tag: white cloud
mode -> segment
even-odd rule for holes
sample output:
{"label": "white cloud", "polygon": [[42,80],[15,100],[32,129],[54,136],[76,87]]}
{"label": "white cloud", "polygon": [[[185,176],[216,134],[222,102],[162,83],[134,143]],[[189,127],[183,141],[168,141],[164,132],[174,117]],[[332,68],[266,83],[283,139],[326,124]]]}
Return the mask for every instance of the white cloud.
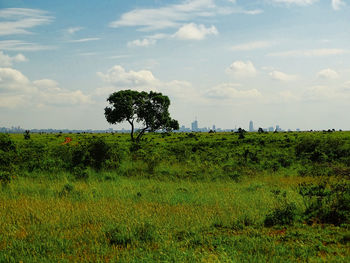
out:
{"label": "white cloud", "polygon": [[161,92],[171,97],[175,98],[196,100],[200,99],[198,93],[189,82],[185,81],[175,80],[167,82],[162,81],[156,78],[151,71],[147,70],[133,71],[134,70],[126,71],[121,65],[117,65],[108,70],[106,74],[99,72],[96,74],[109,86],[102,87],[97,89],[95,93],[99,96],[106,96],[113,92],[120,90],[127,89],[132,89],[140,91],[156,91]]}
{"label": "white cloud", "polygon": [[0,19],[2,20],[0,23],[0,35],[11,35],[28,34],[32,33],[28,30],[37,26],[48,24],[53,20],[53,17],[48,15],[48,13],[42,10],[37,9],[19,8],[6,8],[4,9],[0,9]]}
{"label": "white cloud", "polygon": [[58,83],[56,81],[49,79],[43,79],[39,80],[33,81],[33,83],[36,87],[43,88],[47,88],[51,89],[58,88]]}
{"label": "white cloud", "polygon": [[156,44],[157,41],[155,39],[145,38],[143,39],[139,39],[128,42],[127,45],[129,47],[146,47]]}
{"label": "white cloud", "polygon": [[[154,30],[178,26],[179,22],[183,22],[196,17],[212,15],[211,9],[215,7],[214,0],[195,0],[193,1],[186,1],[180,4],[170,5],[163,7],[159,8],[141,9],[136,9],[129,12],[123,14],[120,19],[109,24],[111,27],[134,26],[140,27],[146,30]],[[204,11],[210,11],[208,13]]]}
{"label": "white cloud", "polygon": [[176,38],[184,40],[201,40],[205,38],[206,36],[211,35],[217,35],[218,33],[216,27],[212,25],[211,27],[206,27],[202,24],[198,25],[194,23],[190,23],[185,25],[179,28],[179,29],[173,36]]}
{"label": "white cloud", "polygon": [[13,66],[11,65],[15,62],[23,62],[27,61],[26,57],[25,56],[21,54],[17,54],[16,56],[11,57],[5,54],[1,51],[0,52],[0,67],[6,67]]}
{"label": "white cloud", "polygon": [[319,74],[317,74],[318,78],[325,79],[335,79],[339,78],[339,74],[334,70],[329,68],[321,70],[321,71],[317,73]]}
{"label": "white cloud", "polygon": [[224,83],[210,89],[206,92],[206,96],[210,98],[219,99],[241,99],[254,98],[261,97],[261,93],[256,89],[244,90],[237,89],[242,86],[240,84],[230,83]]}
{"label": "white cloud", "polygon": [[200,17],[208,17],[218,15],[226,15],[234,13],[240,13],[252,15],[259,14],[263,11],[259,10],[247,10],[228,7],[217,7],[214,2],[214,0],[188,0],[178,4],[174,4],[168,5],[158,8],[135,9],[125,13],[117,20],[110,23],[110,26],[115,28],[129,26],[138,27],[144,31],[156,30],[174,27],[178,27],[182,24]]}
{"label": "white cloud", "polygon": [[0,107],[10,108],[23,107],[34,107],[39,105],[56,106],[61,106],[84,104],[88,104],[92,103],[90,96],[84,94],[82,91],[78,90],[72,91],[60,88],[56,81],[49,79],[44,79],[33,81],[31,81],[19,71],[11,68],[0,68],[0,91],[1,95],[0,102]]}
{"label": "white cloud", "polygon": [[226,69],[226,73],[231,74],[234,76],[239,77],[250,77],[255,76],[257,72],[252,62],[250,61],[245,61],[247,62],[241,61],[236,61],[232,63],[229,68]]}
{"label": "white cloud", "polygon": [[20,51],[33,51],[48,50],[56,48],[52,46],[47,46],[29,42],[25,42],[20,40],[2,40],[4,41],[0,41],[0,50]]}
{"label": "white cloud", "polygon": [[273,80],[284,81],[292,81],[297,79],[297,76],[296,75],[292,75],[288,74],[278,71],[275,70],[271,72],[270,71],[269,75]]}
{"label": "white cloud", "polygon": [[342,0],[332,0],[332,8],[335,10],[340,10],[342,6],[344,6],[347,4]]}
{"label": "white cloud", "polygon": [[72,35],[79,31],[80,31],[84,28],[82,27],[69,27],[71,28],[67,28],[66,31],[67,33]]}
{"label": "white cloud", "polygon": [[320,49],[300,50],[292,50],[281,52],[276,52],[268,54],[268,56],[281,57],[320,57],[336,55],[340,55],[349,53],[349,50],[340,49],[332,48],[334,49],[326,48],[324,49]]}
{"label": "white cloud", "polygon": [[100,40],[100,38],[83,38],[81,39],[71,40],[68,42],[77,43],[87,42]]}
{"label": "white cloud", "polygon": [[24,90],[29,90],[30,86],[29,85],[30,83],[27,77],[24,76],[20,71],[10,68],[0,68],[0,93],[7,92],[12,92]]}
{"label": "white cloud", "polygon": [[132,70],[128,72],[120,65],[116,65],[109,70],[106,74],[99,72],[97,74],[103,81],[114,86],[119,86],[123,88],[127,87],[130,88],[147,87],[148,90],[156,84],[157,84],[158,80],[153,76],[152,72],[147,70],[133,71]]}
{"label": "white cloud", "polygon": [[275,3],[279,3],[283,4],[292,5],[304,6],[311,5],[319,1],[317,0],[271,0],[271,2]]}
{"label": "white cloud", "polygon": [[271,47],[274,43],[267,41],[254,41],[256,42],[251,42],[235,45],[230,48],[233,51],[249,51],[253,50],[266,48]]}

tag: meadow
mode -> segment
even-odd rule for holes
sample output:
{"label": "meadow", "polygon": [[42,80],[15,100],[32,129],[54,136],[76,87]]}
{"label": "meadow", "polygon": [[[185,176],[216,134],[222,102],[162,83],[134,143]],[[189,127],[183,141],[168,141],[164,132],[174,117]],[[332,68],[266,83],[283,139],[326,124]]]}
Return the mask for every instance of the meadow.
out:
{"label": "meadow", "polygon": [[172,134],[162,133],[146,134],[140,144],[131,143],[129,134],[31,134],[25,138],[22,134],[12,135],[0,134],[0,262],[283,262],[350,262],[350,132],[331,132],[247,133],[243,135],[235,133],[178,133]]}

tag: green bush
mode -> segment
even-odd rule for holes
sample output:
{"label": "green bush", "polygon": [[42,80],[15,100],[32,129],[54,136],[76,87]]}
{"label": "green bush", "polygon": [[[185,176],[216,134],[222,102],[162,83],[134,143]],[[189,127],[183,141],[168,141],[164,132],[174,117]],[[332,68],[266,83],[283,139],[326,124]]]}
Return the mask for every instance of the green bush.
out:
{"label": "green bush", "polygon": [[289,203],[287,204],[281,206],[283,207],[278,207],[273,210],[272,212],[267,215],[266,216],[264,220],[264,226],[269,227],[277,225],[292,225],[294,222],[297,216],[297,208],[295,203]]}
{"label": "green bush", "polygon": [[333,224],[335,225],[348,224],[350,223],[350,183],[347,181],[342,181],[335,184],[329,185],[325,182],[318,185],[308,184],[301,184],[299,187],[299,192],[304,198],[306,206],[306,209],[304,213],[306,220],[311,223],[315,222]]}

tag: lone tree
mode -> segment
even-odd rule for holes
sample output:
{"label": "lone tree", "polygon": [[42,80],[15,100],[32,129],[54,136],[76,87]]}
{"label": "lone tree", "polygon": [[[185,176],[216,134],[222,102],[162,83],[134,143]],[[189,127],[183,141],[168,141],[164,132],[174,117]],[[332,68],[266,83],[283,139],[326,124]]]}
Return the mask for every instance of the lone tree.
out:
{"label": "lone tree", "polygon": [[[130,90],[121,90],[121,91],[113,93],[107,98],[107,100],[111,106],[105,108],[105,115],[106,119],[109,123],[114,124],[126,121],[131,125],[131,140],[133,141],[139,142],[146,131],[151,132],[162,130],[170,131],[179,129],[179,124],[177,120],[171,119],[168,109],[170,104],[169,98],[161,93],[153,92],[148,93],[143,91],[141,92]],[[135,140],[134,133],[136,123],[142,123],[143,127],[139,131],[139,132]]]}

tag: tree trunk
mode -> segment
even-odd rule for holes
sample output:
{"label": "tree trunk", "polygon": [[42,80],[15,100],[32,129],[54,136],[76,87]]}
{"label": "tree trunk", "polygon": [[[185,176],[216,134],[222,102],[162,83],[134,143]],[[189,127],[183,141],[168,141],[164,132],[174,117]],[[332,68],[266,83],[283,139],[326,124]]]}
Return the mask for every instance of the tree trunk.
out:
{"label": "tree trunk", "polygon": [[130,123],[131,127],[131,134],[130,132],[131,137],[131,141],[134,142],[134,126],[133,121],[127,121]]}

